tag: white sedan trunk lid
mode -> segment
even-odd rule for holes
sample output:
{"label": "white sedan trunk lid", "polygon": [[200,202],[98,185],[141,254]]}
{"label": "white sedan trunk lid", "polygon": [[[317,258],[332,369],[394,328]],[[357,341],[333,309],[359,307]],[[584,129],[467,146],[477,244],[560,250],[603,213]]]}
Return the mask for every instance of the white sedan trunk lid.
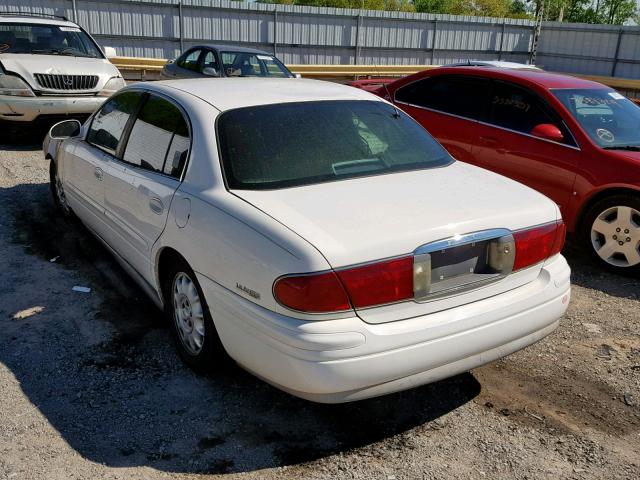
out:
{"label": "white sedan trunk lid", "polygon": [[[514,231],[554,221],[560,216],[557,206],[550,200],[534,190],[491,172],[459,162],[446,167],[370,177],[271,191],[233,191],[239,196],[282,223],[314,245],[334,268],[338,268],[412,253],[418,246],[457,235],[502,227]],[[494,283],[447,297],[424,302],[409,302],[357,310],[358,315],[367,323],[384,323],[428,314],[476,301],[520,287],[536,279],[541,268],[540,264],[509,275]]]}
{"label": "white sedan trunk lid", "polygon": [[534,190],[501,176],[461,162],[457,162],[447,167],[377,176],[269,191],[236,190],[234,193],[276,219],[317,247],[334,269],[410,253],[421,245],[460,234],[495,228],[506,228],[513,231],[553,221],[559,217],[559,211],[553,202]]}

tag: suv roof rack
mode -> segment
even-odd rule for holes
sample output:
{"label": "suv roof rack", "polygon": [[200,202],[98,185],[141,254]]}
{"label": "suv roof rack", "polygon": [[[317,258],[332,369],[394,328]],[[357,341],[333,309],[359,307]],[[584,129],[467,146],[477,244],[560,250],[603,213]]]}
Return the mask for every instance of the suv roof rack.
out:
{"label": "suv roof rack", "polygon": [[0,17],[9,16],[29,17],[44,18],[51,18],[60,19],[66,21],[70,20],[65,16],[50,14],[41,13],[33,12],[0,12]]}

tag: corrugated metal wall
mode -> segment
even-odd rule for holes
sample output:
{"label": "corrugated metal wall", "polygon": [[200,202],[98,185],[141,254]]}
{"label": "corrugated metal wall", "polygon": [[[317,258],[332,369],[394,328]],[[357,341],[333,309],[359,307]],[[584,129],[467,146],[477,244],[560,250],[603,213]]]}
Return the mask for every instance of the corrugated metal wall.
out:
{"label": "corrugated metal wall", "polygon": [[[91,33],[104,46],[114,46],[120,56],[175,58],[183,48],[200,43],[231,43],[257,47],[274,52],[286,63],[301,64],[440,64],[471,59],[499,59],[526,62],[531,48],[534,24],[530,21],[492,18],[307,7],[213,0],[68,0],[3,0],[0,11],[36,12],[63,15],[75,20]],[[602,75],[612,75],[631,78],[640,78],[640,28],[546,22],[543,26],[537,56],[537,63],[550,70]]]}
{"label": "corrugated metal wall", "polygon": [[601,25],[571,24],[555,22],[546,22],[543,26],[543,33],[540,38],[538,57],[538,63],[545,65],[547,69],[577,73],[630,78],[640,78],[640,27]]}

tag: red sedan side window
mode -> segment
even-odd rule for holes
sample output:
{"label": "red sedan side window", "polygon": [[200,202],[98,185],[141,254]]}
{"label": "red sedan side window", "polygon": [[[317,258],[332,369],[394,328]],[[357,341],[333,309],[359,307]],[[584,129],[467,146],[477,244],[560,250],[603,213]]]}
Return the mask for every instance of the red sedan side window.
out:
{"label": "red sedan side window", "polygon": [[573,138],[556,112],[534,93],[518,86],[501,82],[495,82],[491,94],[490,104],[491,108],[490,123],[497,126],[523,133],[530,134],[535,127],[541,124],[554,124],[563,134],[564,138],[563,143],[574,145]]}
{"label": "red sedan side window", "polygon": [[460,76],[436,76],[416,81],[397,90],[395,97],[396,101],[476,120],[484,120],[486,115],[486,103],[489,93],[489,83],[488,79]]}

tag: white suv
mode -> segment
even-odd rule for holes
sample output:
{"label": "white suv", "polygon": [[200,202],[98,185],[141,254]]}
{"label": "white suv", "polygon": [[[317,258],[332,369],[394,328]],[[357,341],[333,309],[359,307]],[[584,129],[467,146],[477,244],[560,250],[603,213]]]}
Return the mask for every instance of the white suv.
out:
{"label": "white suv", "polygon": [[[92,38],[81,27],[65,18],[42,15],[0,13],[0,123],[22,125],[40,120],[49,120],[62,117],[86,118],[102,104],[104,100],[125,85],[124,80],[116,67],[108,61],[106,55]],[[113,49],[107,48],[107,53],[115,53]]]}

